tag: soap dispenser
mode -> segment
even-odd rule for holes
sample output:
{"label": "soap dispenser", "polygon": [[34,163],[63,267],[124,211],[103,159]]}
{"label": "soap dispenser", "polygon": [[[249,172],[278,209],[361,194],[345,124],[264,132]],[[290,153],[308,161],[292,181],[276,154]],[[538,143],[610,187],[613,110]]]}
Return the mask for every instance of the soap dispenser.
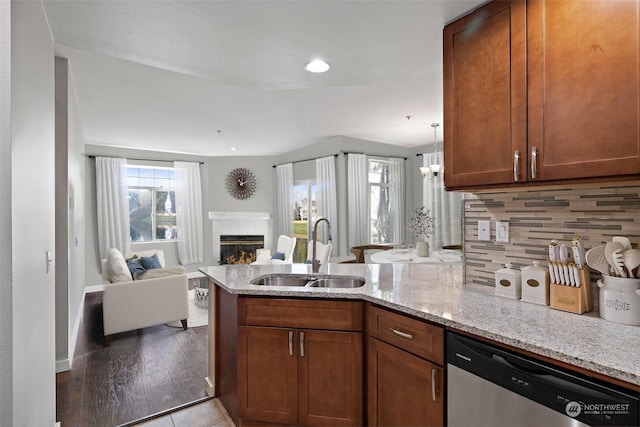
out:
{"label": "soap dispenser", "polygon": [[495,271],[495,295],[518,300],[521,298],[522,288],[521,281],[522,279],[520,271],[512,268],[512,264],[509,263],[505,265],[506,268]]}
{"label": "soap dispenser", "polygon": [[524,267],[522,269],[522,300],[528,302],[543,305],[549,305],[550,274],[547,268],[541,267],[539,261],[533,261],[533,265]]}

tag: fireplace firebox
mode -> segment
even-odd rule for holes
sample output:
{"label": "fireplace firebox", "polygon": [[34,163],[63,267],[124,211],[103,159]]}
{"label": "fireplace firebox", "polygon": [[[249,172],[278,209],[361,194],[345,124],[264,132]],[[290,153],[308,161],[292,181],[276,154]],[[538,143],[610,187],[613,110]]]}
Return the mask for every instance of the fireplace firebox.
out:
{"label": "fireplace firebox", "polygon": [[256,253],[258,249],[264,248],[264,235],[220,235],[220,265],[231,264],[249,264],[255,261],[257,257]]}

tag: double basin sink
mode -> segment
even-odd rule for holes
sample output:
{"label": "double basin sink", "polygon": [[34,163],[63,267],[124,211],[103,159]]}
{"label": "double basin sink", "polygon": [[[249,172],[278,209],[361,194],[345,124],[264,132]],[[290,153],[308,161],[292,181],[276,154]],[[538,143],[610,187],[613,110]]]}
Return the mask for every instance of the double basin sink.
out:
{"label": "double basin sink", "polygon": [[327,288],[355,288],[362,287],[365,283],[365,279],[358,276],[336,275],[304,274],[268,274],[255,278],[249,282],[254,285],[275,286],[302,287]]}

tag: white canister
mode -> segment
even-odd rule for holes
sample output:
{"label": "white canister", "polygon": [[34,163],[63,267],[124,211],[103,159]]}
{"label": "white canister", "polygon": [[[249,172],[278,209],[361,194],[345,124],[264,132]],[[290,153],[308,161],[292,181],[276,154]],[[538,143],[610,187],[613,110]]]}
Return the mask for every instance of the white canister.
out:
{"label": "white canister", "polygon": [[603,275],[601,279],[596,282],[599,287],[599,313],[602,318],[613,322],[630,325],[640,325],[640,279],[632,278],[623,278]]}
{"label": "white canister", "polygon": [[544,305],[549,305],[549,294],[550,278],[548,269],[540,266],[538,261],[533,261],[533,265],[524,267],[522,269],[522,301]]}
{"label": "white canister", "polygon": [[521,299],[521,271],[512,268],[512,264],[505,264],[506,268],[495,271],[495,279],[496,283],[495,288],[495,295],[508,298],[517,299]]}

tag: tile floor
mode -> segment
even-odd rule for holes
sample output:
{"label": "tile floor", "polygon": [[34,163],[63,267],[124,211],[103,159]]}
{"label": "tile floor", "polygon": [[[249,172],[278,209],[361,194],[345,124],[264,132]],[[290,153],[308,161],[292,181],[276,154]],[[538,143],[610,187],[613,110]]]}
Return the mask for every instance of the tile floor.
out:
{"label": "tile floor", "polygon": [[150,427],[236,427],[219,399],[215,398],[206,401],[152,420],[138,424],[135,426]]}

